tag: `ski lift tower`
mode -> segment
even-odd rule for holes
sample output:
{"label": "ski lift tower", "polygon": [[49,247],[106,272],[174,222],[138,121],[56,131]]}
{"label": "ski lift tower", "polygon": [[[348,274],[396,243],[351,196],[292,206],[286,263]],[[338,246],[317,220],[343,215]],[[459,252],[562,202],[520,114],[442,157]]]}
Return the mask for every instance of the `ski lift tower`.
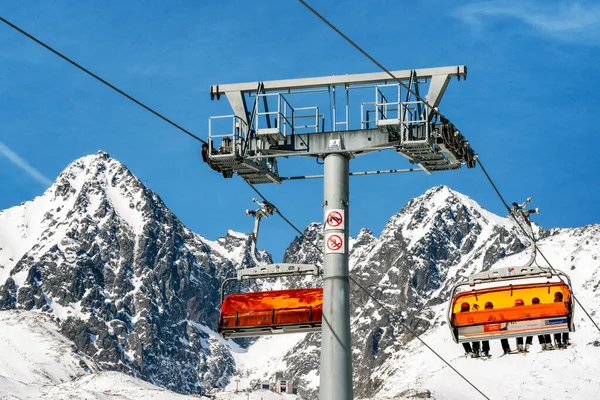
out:
{"label": "ski lift tower", "polygon": [[[352,379],[352,358],[350,328],[348,253],[349,176],[385,173],[422,171],[428,173],[460,169],[463,163],[469,168],[475,167],[477,157],[468,142],[452,123],[439,113],[438,106],[451,78],[467,78],[466,65],[425,69],[393,71],[394,80],[387,72],[217,85],[210,87],[211,100],[225,95],[233,110],[233,114],[209,118],[208,142],[202,146],[202,158],[213,169],[230,178],[236,173],[250,184],[279,183],[285,180],[324,177],[324,218],[323,315],[320,370],[320,400],[347,400],[353,398]],[[349,173],[349,163],[355,156],[381,150],[393,150],[412,163],[412,168]],[[278,160],[295,156],[324,159],[324,175],[286,177],[280,175]],[[325,101],[304,102],[320,94],[324,95]]]}

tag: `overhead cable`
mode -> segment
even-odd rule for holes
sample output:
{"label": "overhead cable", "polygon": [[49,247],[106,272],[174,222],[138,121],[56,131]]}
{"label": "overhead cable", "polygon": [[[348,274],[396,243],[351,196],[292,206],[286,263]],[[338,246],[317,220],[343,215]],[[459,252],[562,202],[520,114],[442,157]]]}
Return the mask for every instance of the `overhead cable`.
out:
{"label": "overhead cable", "polygon": [[206,144],[207,142],[163,115],[143,103],[89,70],[65,55],[14,24],[0,16],[0,21],[4,23],[48,50],[60,57],[82,71],[120,94],[140,106],[196,140]]}
{"label": "overhead cable", "polygon": [[[394,75],[391,71],[386,68],[372,56],[352,40],[311,6],[305,0],[300,0],[298,1],[331,28],[361,53],[387,74],[395,81],[396,81],[418,100],[422,102],[426,106],[433,112],[438,115],[445,118],[436,108],[432,106],[412,88],[404,83]],[[412,73],[411,78],[412,80]]]}

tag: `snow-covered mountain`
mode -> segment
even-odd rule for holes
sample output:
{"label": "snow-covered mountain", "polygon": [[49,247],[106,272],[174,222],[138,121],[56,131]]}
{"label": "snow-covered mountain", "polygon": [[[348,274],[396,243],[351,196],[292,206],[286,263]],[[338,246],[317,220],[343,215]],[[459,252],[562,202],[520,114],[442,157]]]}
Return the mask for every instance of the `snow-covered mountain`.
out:
{"label": "snow-covered mountain", "polygon": [[[73,342],[64,337],[58,330],[59,326],[50,316],[33,311],[12,310],[0,312],[0,400],[63,400],[67,399],[88,400],[191,400],[199,397],[178,394],[123,373],[112,371],[101,371],[92,359],[79,352]],[[250,393],[223,391],[216,393],[215,400],[245,400],[249,398],[255,400],[297,400],[297,396],[281,395],[265,391],[258,390]]]}
{"label": "snow-covered mountain", "polygon": [[[320,334],[298,334],[235,342],[221,340],[216,333],[220,281],[238,268],[250,267],[248,236],[233,231],[213,242],[188,230],[165,205],[122,164],[101,152],[72,162],[43,196],[0,213],[0,308],[4,310],[29,310],[46,315],[73,344],[73,360],[66,363],[63,387],[71,385],[66,379],[75,376],[91,390],[88,382],[111,381],[111,374],[97,375],[98,370],[118,371],[184,394],[199,393],[226,388],[219,396],[233,396],[237,384],[243,389],[263,380],[273,381],[277,371],[294,380],[303,398],[317,399]],[[479,360],[463,359],[461,346],[452,343],[444,315],[450,287],[470,274],[504,263],[522,264],[529,258],[529,241],[509,218],[495,216],[471,199],[442,185],[412,200],[388,221],[378,237],[364,228],[350,243],[351,276],[401,318],[400,322],[382,310],[355,284],[351,288],[355,398],[403,398],[417,395],[435,398],[478,398],[478,394],[399,325],[404,322],[491,398],[557,398],[580,398],[600,395],[599,347],[588,345],[599,337],[581,311],[576,311],[578,332],[572,335],[575,346],[565,351]],[[593,316],[600,312],[600,225],[571,229],[536,229],[543,250],[554,266],[571,274],[576,295]],[[305,228],[306,238],[297,237],[285,252],[285,262],[321,263],[321,255],[312,243],[322,244],[322,224],[314,223]],[[319,284],[318,279],[287,279],[285,286]],[[580,392],[568,392],[563,377],[575,380]],[[0,389],[16,384],[0,370]],[[284,284],[256,282],[251,289],[269,288]],[[492,353],[499,356],[499,344],[492,343]],[[132,379],[119,374],[118,379]]]}
{"label": "snow-covered mountain", "polygon": [[23,204],[0,212],[0,309],[39,310],[53,317],[60,326],[60,331],[102,369],[121,371],[182,393],[201,393],[226,384],[234,369],[234,361],[228,349],[213,338],[218,316],[219,288],[222,277],[248,265],[248,237],[233,231],[213,242],[189,231],[152,191],[148,189],[122,164],[102,152],[72,162],[43,195]]}

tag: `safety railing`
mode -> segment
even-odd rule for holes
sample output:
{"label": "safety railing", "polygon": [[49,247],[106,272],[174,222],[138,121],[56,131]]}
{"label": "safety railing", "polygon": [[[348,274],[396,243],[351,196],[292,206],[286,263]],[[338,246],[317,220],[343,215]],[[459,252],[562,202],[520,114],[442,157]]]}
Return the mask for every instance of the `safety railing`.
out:
{"label": "safety railing", "polygon": [[428,108],[423,101],[409,101],[401,103],[402,111],[402,122],[409,124],[422,124],[428,121]]}
{"label": "safety railing", "polygon": [[[263,111],[257,111],[254,123],[254,128],[258,134],[260,130],[276,128],[283,136],[286,136],[293,133],[294,129],[293,123],[294,115],[294,110],[285,97],[280,93],[262,93],[257,95],[257,99],[256,100],[260,106],[263,102],[268,104],[270,98],[276,96],[277,98],[277,109],[272,111],[265,110]],[[269,127],[270,121],[274,121],[274,127]]]}
{"label": "safety railing", "polygon": [[300,133],[313,131],[313,132],[317,133],[324,130],[324,115],[319,113],[319,106],[314,106],[312,107],[301,107],[293,109],[293,131],[296,133]]}
{"label": "safety railing", "polygon": [[375,125],[376,121],[374,118],[375,112],[376,112],[375,107],[376,102],[362,102],[360,106],[361,108],[361,129],[367,129],[371,128],[371,124]]}
{"label": "safety railing", "polygon": [[[389,84],[375,86],[375,101],[361,103],[361,129],[369,129],[376,126],[393,125],[400,125],[402,134],[401,140],[404,142],[415,142],[428,141],[430,137],[429,110],[426,104],[420,100],[416,100],[402,101],[402,94],[400,85],[396,84]],[[386,95],[395,97],[392,101]]]}
{"label": "safety railing", "polygon": [[[401,102],[401,123],[407,127],[405,140],[409,142],[425,141],[429,140],[430,135],[429,110],[423,101],[414,101]],[[418,127],[422,129],[415,129]]]}
{"label": "safety railing", "polygon": [[363,102],[361,105],[361,129],[369,129],[378,125],[380,121],[384,120],[399,123],[400,119],[397,115],[398,111],[397,103],[387,103],[367,102]]}
{"label": "safety railing", "polygon": [[[215,157],[241,153],[240,152],[241,144],[246,137],[247,127],[246,129],[246,124],[242,119],[235,115],[226,115],[222,116],[215,116],[209,117],[208,136],[208,145],[210,150],[214,148],[217,150],[217,154],[211,154],[211,157]],[[220,143],[216,143],[214,142],[220,139]],[[218,147],[213,146],[217,144]]]}

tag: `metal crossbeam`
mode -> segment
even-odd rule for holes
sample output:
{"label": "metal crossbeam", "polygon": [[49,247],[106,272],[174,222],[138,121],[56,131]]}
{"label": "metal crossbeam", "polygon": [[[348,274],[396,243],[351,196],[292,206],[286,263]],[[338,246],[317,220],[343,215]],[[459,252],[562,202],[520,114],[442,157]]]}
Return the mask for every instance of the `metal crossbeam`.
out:
{"label": "metal crossbeam", "polygon": [[504,280],[514,278],[522,278],[542,276],[552,277],[552,272],[547,269],[543,269],[537,266],[523,266],[521,267],[506,267],[493,269],[470,275],[469,278],[469,284],[472,285],[476,283],[489,282],[499,280]]}
{"label": "metal crossbeam", "polygon": [[284,277],[304,275],[311,275],[318,276],[319,271],[317,265],[307,264],[292,264],[288,263],[272,264],[264,264],[260,263],[257,267],[245,268],[237,271],[237,279],[240,281],[250,279],[267,278]]}
{"label": "metal crossbeam", "polygon": [[[461,66],[452,66],[411,70],[405,70],[391,71],[396,80],[391,79],[387,73],[383,72],[317,77],[268,81],[261,82],[264,86],[264,91],[290,90],[303,89],[320,88],[330,86],[359,85],[359,84],[388,83],[394,82],[400,80],[409,80],[412,74],[416,72],[416,78],[431,78],[435,76],[467,78],[467,67],[463,65]],[[248,82],[244,83],[216,85],[211,85],[211,95],[220,95],[234,92],[249,93],[256,92],[259,82]],[[443,79],[439,85],[443,87]]]}

